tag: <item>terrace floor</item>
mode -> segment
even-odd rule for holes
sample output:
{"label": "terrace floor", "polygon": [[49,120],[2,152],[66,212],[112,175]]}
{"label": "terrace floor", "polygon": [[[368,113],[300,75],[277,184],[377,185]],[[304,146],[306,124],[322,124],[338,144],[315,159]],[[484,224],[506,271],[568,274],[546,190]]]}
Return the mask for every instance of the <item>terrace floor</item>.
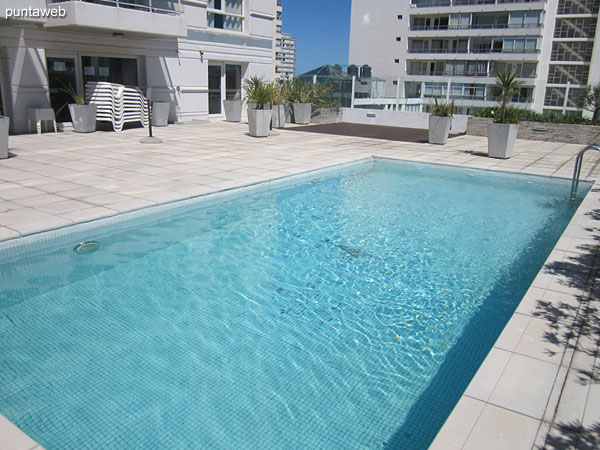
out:
{"label": "terrace floor", "polygon": [[[278,130],[268,138],[258,139],[247,136],[247,125],[216,121],[207,124],[175,125],[154,130],[164,143],[153,145],[138,143],[147,132],[143,129],[85,134],[68,133],[10,136],[10,159],[0,161],[0,241],[159,204],[269,180],[373,156],[467,167],[570,178],[575,156],[582,145],[519,140],[512,159],[499,160],[487,158],[487,138],[458,136],[443,146],[369,138]],[[600,446],[600,361],[596,357],[600,335],[598,301],[600,290],[596,283],[597,245],[600,235],[599,192],[594,189],[588,195],[514,315],[433,444],[433,448],[589,448]],[[32,449],[37,444],[0,416],[0,447],[4,449]],[[582,179],[597,180],[600,176],[600,159],[595,153],[585,157]]]}

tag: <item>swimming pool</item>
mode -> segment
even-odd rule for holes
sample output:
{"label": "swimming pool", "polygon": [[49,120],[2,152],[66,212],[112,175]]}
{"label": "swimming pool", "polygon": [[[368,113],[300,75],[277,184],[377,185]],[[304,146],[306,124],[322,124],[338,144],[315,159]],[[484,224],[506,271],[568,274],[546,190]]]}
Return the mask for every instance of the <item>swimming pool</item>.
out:
{"label": "swimming pool", "polygon": [[[378,160],[202,201],[191,201],[0,244],[0,412],[48,449],[57,448],[426,448],[461,395],[573,214],[575,205],[568,201],[569,185],[564,181],[411,163]],[[98,251],[80,255],[72,249],[82,241],[98,241]]]}

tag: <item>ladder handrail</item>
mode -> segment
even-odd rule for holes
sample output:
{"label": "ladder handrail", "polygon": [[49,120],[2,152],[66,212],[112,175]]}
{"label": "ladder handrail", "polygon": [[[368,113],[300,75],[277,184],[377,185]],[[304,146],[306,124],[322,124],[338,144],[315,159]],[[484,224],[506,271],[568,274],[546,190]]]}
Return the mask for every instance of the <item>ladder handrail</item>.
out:
{"label": "ladder handrail", "polygon": [[600,152],[600,144],[590,144],[578,153],[575,163],[572,180],[571,187],[571,191],[570,198],[572,201],[576,199],[583,159],[584,154],[589,150],[594,150]]}

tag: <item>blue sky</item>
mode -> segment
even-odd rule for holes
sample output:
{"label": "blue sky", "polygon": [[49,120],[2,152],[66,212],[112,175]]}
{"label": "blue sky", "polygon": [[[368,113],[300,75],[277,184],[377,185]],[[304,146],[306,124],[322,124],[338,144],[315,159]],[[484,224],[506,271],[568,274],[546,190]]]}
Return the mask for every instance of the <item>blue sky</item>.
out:
{"label": "blue sky", "polygon": [[335,64],[348,65],[348,51],[350,20],[351,0],[283,0],[283,32],[288,33],[297,39],[296,44],[296,75],[325,64]]}

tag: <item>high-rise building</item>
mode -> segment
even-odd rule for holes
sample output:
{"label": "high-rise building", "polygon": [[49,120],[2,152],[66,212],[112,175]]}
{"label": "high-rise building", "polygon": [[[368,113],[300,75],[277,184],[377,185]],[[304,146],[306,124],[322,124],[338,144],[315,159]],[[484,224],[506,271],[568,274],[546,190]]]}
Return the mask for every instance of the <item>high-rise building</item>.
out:
{"label": "high-rise building", "polygon": [[459,113],[468,114],[479,108],[496,105],[493,87],[498,72],[514,72],[523,84],[519,94],[512,101],[520,107],[542,112],[554,111],[581,115],[581,97],[586,85],[600,83],[600,47],[597,29],[600,0],[407,0],[403,2],[392,0],[352,0],[349,62],[358,66],[365,64],[372,66],[374,76],[387,79],[387,95],[406,99],[403,109],[416,111],[427,110],[433,99],[454,100]]}
{"label": "high-rise building", "polygon": [[[63,107],[69,100],[65,87],[82,90],[88,81],[105,81],[150,89],[152,100],[170,102],[170,122],[182,122],[218,116],[222,113],[223,100],[241,95],[241,79],[254,75],[272,79],[275,8],[275,3],[261,0],[209,0],[205,1],[171,0],[59,0],[0,0],[0,43],[6,50],[0,61],[0,93],[4,114],[10,115],[12,132],[22,132],[28,130],[28,111],[32,108],[54,108],[59,122],[70,122],[69,109]],[[34,13],[49,9],[57,11],[42,18]]]}
{"label": "high-rise building", "polygon": [[274,62],[273,66],[274,72],[274,77],[277,79],[293,79],[295,71],[296,54],[295,45],[296,40],[289,34],[282,33],[282,17],[283,11],[282,0],[276,0],[275,35],[275,44],[273,49],[274,55]]}

